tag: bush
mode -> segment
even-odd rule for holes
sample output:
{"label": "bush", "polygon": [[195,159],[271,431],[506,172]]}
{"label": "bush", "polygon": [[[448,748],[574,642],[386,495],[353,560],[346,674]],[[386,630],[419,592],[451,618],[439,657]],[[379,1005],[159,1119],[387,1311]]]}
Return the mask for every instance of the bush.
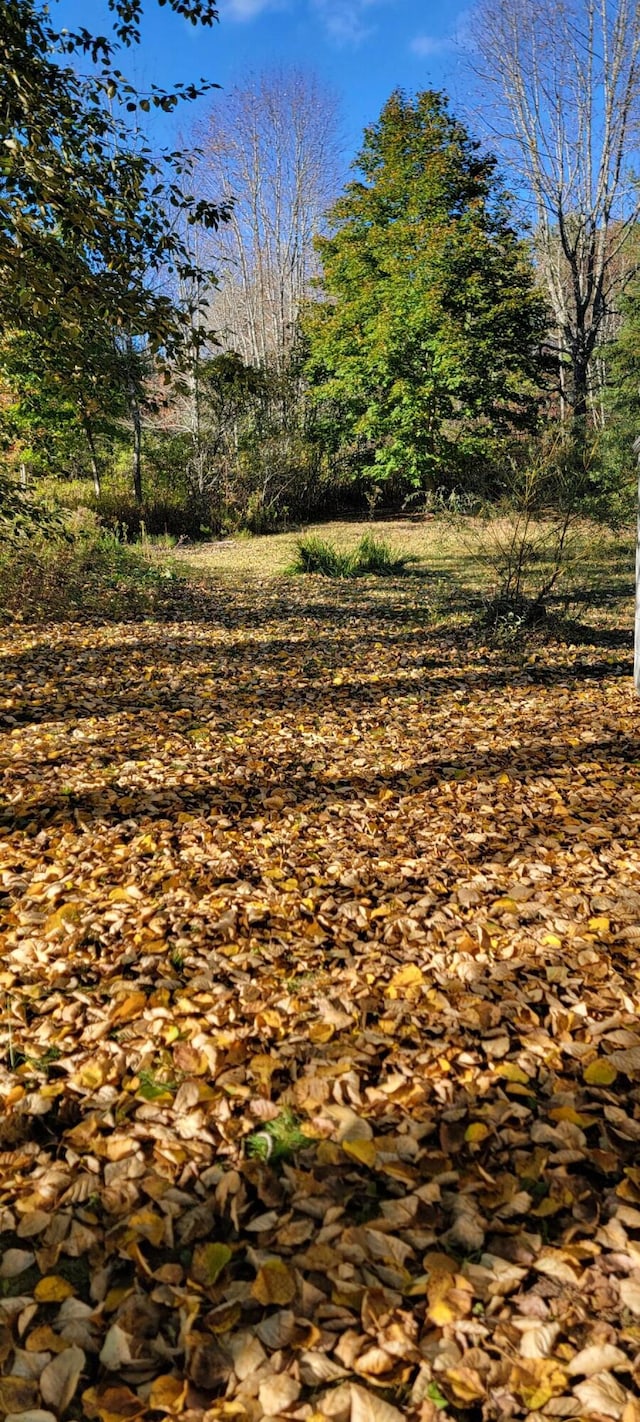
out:
{"label": "bush", "polygon": [[344,578],[368,575],[400,575],[405,571],[407,564],[419,561],[415,555],[394,553],[385,541],[368,534],[362,537],[354,550],[342,551],[316,535],[310,535],[298,541],[295,561],[289,570],[296,574],[317,574],[327,577]]}
{"label": "bush", "polygon": [[580,532],[589,508],[588,494],[595,478],[593,448],[576,444],[562,428],[552,427],[537,440],[523,446],[506,460],[500,481],[491,500],[470,505],[449,500],[440,504],[440,514],[451,519],[462,548],[491,578],[491,592],[483,607],[483,619],[488,625],[510,636],[542,623],[547,615],[546,602],[553,596],[575,559]]}

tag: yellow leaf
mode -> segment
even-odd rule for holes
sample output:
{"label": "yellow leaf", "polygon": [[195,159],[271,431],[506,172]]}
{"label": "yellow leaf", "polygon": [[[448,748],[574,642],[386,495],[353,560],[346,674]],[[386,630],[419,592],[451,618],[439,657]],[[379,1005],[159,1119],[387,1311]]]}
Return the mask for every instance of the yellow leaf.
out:
{"label": "yellow leaf", "polygon": [[566,1202],[563,1197],[548,1196],[539,1202],[535,1207],[531,1209],[530,1213],[537,1218],[544,1218],[551,1217],[566,1207]]}
{"label": "yellow leaf", "polygon": [[146,994],[141,991],[135,991],[120,1000],[115,1006],[110,1014],[109,1021],[111,1026],[131,1021],[139,1016],[146,1006],[147,1001]]}
{"label": "yellow leaf", "polygon": [[517,914],[519,910],[517,901],[509,896],[503,896],[494,901],[491,906],[491,912],[499,914]]}
{"label": "yellow leaf", "polygon": [[387,990],[387,997],[394,999],[405,997],[410,1001],[418,996],[424,984],[424,978],[421,970],[415,964],[409,964],[394,974]]}
{"label": "yellow leaf", "polygon": [[293,1273],[282,1259],[275,1258],[266,1261],[259,1270],[251,1288],[251,1296],[261,1303],[266,1306],[272,1304],[282,1305],[292,1302],[296,1293],[296,1280]]}
{"label": "yellow leaf", "polygon": [[147,1207],[132,1214],[128,1220],[128,1227],[135,1235],[140,1235],[156,1247],[160,1246],[165,1238],[165,1222],[164,1218]]}
{"label": "yellow leaf", "polygon": [[513,1062],[506,1061],[496,1065],[495,1070],[496,1075],[510,1082],[525,1085],[529,1084],[530,1079],[521,1067]]}
{"label": "yellow leaf", "polygon": [[544,946],[548,946],[556,948],[562,948],[562,940],[558,935],[551,932],[547,932],[543,936],[541,941]]}
{"label": "yellow leaf", "polygon": [[34,1296],[38,1302],[47,1303],[59,1303],[74,1295],[74,1288],[69,1282],[60,1276],[50,1275],[40,1279],[34,1290]]}
{"label": "yellow leaf", "polygon": [[585,1068],[583,1075],[585,1082],[590,1085],[609,1086],[614,1082],[618,1074],[614,1065],[605,1058],[597,1058]]}
{"label": "yellow leaf", "polygon": [[260,1015],[260,1022],[273,1029],[278,1030],[282,1029],[282,1019],[281,1015],[277,1010],[268,1008],[263,1011]]}
{"label": "yellow leaf", "polygon": [[157,843],[151,834],[145,834],[138,840],[138,849],[143,853],[155,853],[157,849]]}
{"label": "yellow leaf", "polygon": [[135,884],[113,888],[108,895],[110,902],[117,903],[129,903],[139,897],[140,892]]}
{"label": "yellow leaf", "polygon": [[595,1117],[586,1115],[577,1111],[576,1109],[570,1106],[562,1106],[549,1111],[549,1118],[556,1121],[567,1121],[582,1128],[587,1128],[595,1123]]}
{"label": "yellow leaf", "polygon": [[590,918],[588,926],[590,931],[594,932],[599,935],[604,934],[608,934],[610,930],[610,921],[608,917],[604,916],[597,916]]}
{"label": "yellow leaf", "polygon": [[536,1412],[544,1408],[553,1397],[564,1392],[567,1384],[567,1374],[552,1358],[534,1358],[514,1365],[509,1381],[509,1387],[522,1400],[529,1411]]}
{"label": "yellow leaf", "polygon": [[490,1129],[484,1122],[473,1122],[467,1128],[465,1132],[465,1141],[471,1144],[478,1144],[485,1140],[490,1135]]}
{"label": "yellow leaf", "polygon": [[376,1148],[373,1140],[369,1139],[349,1139],[347,1138],[342,1141],[342,1147],[346,1154],[351,1157],[359,1163],[363,1164],[370,1168],[374,1166],[376,1159]]}
{"label": "yellow leaf", "polygon": [[454,1395],[455,1401],[463,1405],[471,1404],[484,1398],[486,1391],[479,1375],[474,1369],[464,1366],[448,1368],[443,1375],[448,1386]]}
{"label": "yellow leaf", "polygon": [[436,1274],[429,1283],[427,1293],[428,1301],[427,1316],[435,1326],[442,1327],[466,1317],[471,1311],[472,1303],[472,1286],[462,1275]]}
{"label": "yellow leaf", "polygon": [[67,928],[71,928],[80,921],[80,911],[77,904],[63,904],[45,920],[44,928],[45,932],[57,931]]}
{"label": "yellow leaf", "polygon": [[310,1026],[308,1034],[310,1042],[322,1044],[329,1041],[334,1036],[334,1028],[329,1022],[315,1022]]}
{"label": "yellow leaf", "polygon": [[173,1375],[158,1376],[153,1382],[149,1398],[149,1410],[173,1413],[178,1413],[182,1411],[185,1401],[188,1384],[187,1380],[181,1380]]}
{"label": "yellow leaf", "polygon": [[103,1059],[97,1058],[84,1064],[72,1079],[75,1085],[81,1086],[89,1090],[96,1090],[104,1084],[108,1071],[108,1063]]}
{"label": "yellow leaf", "polygon": [[268,1086],[272,1076],[278,1065],[278,1061],[277,1057],[259,1053],[251,1058],[249,1062],[249,1070],[251,1075],[257,1078],[266,1086]]}

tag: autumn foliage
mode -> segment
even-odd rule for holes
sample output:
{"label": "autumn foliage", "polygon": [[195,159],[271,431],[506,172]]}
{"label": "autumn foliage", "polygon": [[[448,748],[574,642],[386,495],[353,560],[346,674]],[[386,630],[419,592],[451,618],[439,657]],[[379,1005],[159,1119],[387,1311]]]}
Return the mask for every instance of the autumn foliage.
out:
{"label": "autumn foliage", "polygon": [[141,1417],[337,1419],[346,1422],[523,1417],[638,1418],[640,1324],[639,769],[637,713],[620,636],[585,632],[582,644],[532,640],[516,654],[430,616],[425,593],[397,580],[355,584],[273,579],[248,588],[239,581],[177,594],[165,618],[8,628],[2,638],[2,958],[0,1402],[4,1414],[118,1422]]}

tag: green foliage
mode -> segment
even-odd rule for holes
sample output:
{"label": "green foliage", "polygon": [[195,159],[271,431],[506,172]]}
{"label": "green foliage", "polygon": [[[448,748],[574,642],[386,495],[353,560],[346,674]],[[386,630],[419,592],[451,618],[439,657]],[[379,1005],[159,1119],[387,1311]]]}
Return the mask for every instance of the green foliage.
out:
{"label": "green foliage", "polygon": [[491,156],[482,155],[461,124],[450,115],[444,95],[428,91],[411,100],[398,91],[388,101],[377,124],[366,130],[354,178],[330,213],[334,235],[317,241],[323,268],[322,298],[308,309],[303,323],[309,351],[307,370],[321,426],[333,452],[351,444],[355,464],[367,470],[370,481],[399,493],[439,483],[483,455],[489,438],[534,424],[538,405],[538,347],[545,320],[528,250],[512,231]]}
{"label": "green foliage", "polygon": [[314,1144],[312,1140],[304,1134],[298,1119],[292,1111],[286,1109],[247,1138],[246,1146],[247,1154],[268,1161],[274,1161],[291,1158],[297,1151]]}
{"label": "green foliage", "polygon": [[592,513],[615,526],[633,520],[637,495],[637,458],[634,446],[640,432],[640,277],[630,287],[621,307],[622,322],[616,342],[610,347],[607,356],[608,389],[606,393],[607,419],[600,447],[597,475],[591,495]]}
{"label": "green foliage", "polygon": [[[190,159],[177,152],[158,158],[125,117],[138,107],[172,109],[180,98],[195,98],[200,91],[196,85],[181,86],[171,95],[155,88],[140,97],[115,65],[115,42],[82,29],[75,33],[56,30],[42,0],[0,0],[0,80],[3,98],[0,114],[0,374],[3,380],[4,439],[18,441],[26,462],[35,466],[81,429],[89,445],[96,485],[100,479],[94,444],[101,421],[118,419],[144,402],[146,366],[140,355],[144,347],[176,356],[199,332],[201,311],[196,297],[185,311],[167,293],[167,278],[179,278],[197,292],[202,288],[186,234],[193,223],[215,226],[227,213],[185,191]],[[115,38],[125,44],[137,43],[143,0],[111,0]],[[209,0],[169,0],[174,11],[196,22],[211,23],[217,14]],[[95,67],[83,76],[75,61],[89,55]]]}
{"label": "green foliage", "polygon": [[290,569],[293,574],[318,574],[326,577],[343,578],[371,575],[400,575],[405,571],[407,564],[419,561],[415,555],[395,553],[384,540],[366,534],[360,540],[354,550],[337,550],[332,544],[315,535],[309,535],[298,541],[295,560]]}

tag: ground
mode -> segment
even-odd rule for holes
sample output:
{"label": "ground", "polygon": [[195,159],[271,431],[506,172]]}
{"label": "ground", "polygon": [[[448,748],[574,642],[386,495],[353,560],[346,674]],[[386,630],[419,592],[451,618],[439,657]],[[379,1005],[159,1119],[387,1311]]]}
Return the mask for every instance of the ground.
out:
{"label": "ground", "polygon": [[640,1420],[640,983],[640,737],[631,677],[629,548],[602,542],[545,629],[482,628],[464,549],[422,525],[388,530],[399,545],[428,553],[424,567],[407,578],[343,583],[281,577],[294,540],[259,540],[191,553],[191,584],[167,583],[167,597],[139,621],[13,622],[1,632],[0,914],[3,926],[0,1157],[0,1410],[39,1422],[61,1415],[119,1422],[149,1415],[383,1422],[561,1417]]}

